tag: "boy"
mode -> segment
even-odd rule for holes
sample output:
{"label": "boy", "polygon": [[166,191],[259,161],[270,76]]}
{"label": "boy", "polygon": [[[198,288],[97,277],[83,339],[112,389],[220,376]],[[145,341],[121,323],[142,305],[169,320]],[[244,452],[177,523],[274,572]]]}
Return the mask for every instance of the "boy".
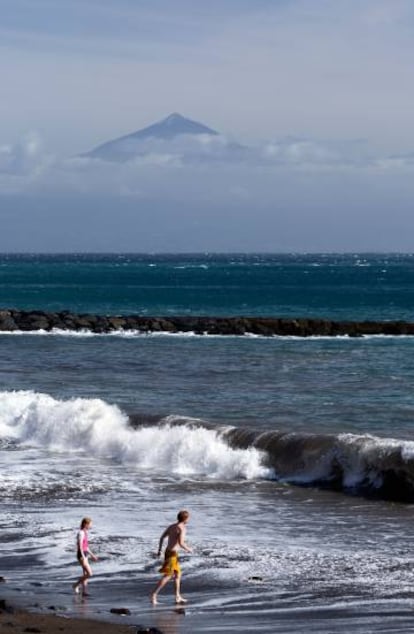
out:
{"label": "boy", "polygon": [[190,553],[193,550],[187,546],[185,542],[186,530],[186,524],[188,523],[190,515],[188,511],[182,509],[177,516],[177,522],[169,526],[163,533],[160,538],[158,551],[157,555],[160,557],[164,539],[168,538],[166,549],[164,555],[164,563],[160,570],[163,576],[156,586],[151,596],[151,601],[153,605],[157,605],[157,596],[159,592],[168,582],[174,576],[175,596],[175,600],[177,604],[186,603],[186,600],[182,597],[180,592],[181,572],[180,566],[178,560],[178,551],[180,547],[185,551]]}

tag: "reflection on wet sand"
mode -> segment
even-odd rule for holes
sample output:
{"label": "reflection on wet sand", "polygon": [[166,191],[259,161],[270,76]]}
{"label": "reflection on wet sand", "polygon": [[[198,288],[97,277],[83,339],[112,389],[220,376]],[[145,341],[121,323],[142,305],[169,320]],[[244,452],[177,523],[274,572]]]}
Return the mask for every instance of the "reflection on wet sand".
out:
{"label": "reflection on wet sand", "polygon": [[181,634],[183,622],[185,618],[185,610],[182,608],[177,608],[176,610],[168,611],[161,611],[155,614],[155,618],[154,620],[156,627],[160,629],[164,634]]}

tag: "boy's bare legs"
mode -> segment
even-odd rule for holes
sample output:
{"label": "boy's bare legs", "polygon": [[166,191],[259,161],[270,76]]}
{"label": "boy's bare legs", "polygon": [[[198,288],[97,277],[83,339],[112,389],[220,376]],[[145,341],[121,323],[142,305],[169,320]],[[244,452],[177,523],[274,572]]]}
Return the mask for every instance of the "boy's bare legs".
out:
{"label": "boy's bare legs", "polygon": [[151,595],[151,601],[153,605],[157,605],[157,596],[159,592],[168,582],[171,578],[171,575],[164,575],[159,581],[156,586],[154,591]]}
{"label": "boy's bare legs", "polygon": [[187,602],[187,600],[182,597],[180,592],[181,578],[181,574],[176,574],[174,578],[175,592],[175,602],[178,604]]}

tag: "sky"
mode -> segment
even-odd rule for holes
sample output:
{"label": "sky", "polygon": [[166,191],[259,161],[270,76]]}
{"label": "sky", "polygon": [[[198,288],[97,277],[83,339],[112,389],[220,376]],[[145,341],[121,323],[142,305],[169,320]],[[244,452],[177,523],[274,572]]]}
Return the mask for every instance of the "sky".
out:
{"label": "sky", "polygon": [[[414,3],[410,0],[208,0],[31,0],[0,0],[1,17],[0,28],[0,252],[193,252],[197,251],[312,252],[413,251],[414,219],[414,113]],[[204,150],[202,162],[189,148],[194,139],[180,139],[171,146],[146,147],[138,157],[122,164],[84,158],[82,154],[107,141],[131,133],[168,116],[176,111],[221,133],[216,145]],[[249,149],[241,159],[221,150],[236,141]]]}

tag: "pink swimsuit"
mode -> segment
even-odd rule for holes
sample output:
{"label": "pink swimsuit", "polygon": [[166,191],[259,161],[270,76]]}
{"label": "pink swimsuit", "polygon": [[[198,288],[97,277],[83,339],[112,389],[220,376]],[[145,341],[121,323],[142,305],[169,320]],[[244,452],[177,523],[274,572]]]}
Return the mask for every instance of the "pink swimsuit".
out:
{"label": "pink swimsuit", "polygon": [[88,536],[87,531],[83,530],[79,530],[77,537],[77,554],[78,558],[83,558],[88,556]]}

